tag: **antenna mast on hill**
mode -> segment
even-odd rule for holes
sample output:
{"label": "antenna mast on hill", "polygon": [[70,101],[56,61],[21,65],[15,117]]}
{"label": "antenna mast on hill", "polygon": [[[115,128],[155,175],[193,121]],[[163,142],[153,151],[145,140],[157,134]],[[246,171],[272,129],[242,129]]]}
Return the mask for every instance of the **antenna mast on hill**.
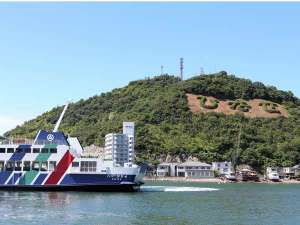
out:
{"label": "antenna mast on hill", "polygon": [[165,66],[161,65],[161,75],[163,75],[163,74],[164,70],[163,72],[164,67]]}
{"label": "antenna mast on hill", "polygon": [[182,81],[183,79],[183,68],[184,70],[183,62],[184,62],[182,57],[181,59],[180,57],[180,77]]}
{"label": "antenna mast on hill", "polygon": [[204,70],[202,66],[200,69],[200,76],[204,75]]}

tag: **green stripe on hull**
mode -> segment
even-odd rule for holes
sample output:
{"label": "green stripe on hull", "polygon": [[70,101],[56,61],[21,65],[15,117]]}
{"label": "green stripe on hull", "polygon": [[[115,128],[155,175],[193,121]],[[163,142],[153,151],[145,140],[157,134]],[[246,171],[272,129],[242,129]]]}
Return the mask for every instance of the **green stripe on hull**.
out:
{"label": "green stripe on hull", "polygon": [[40,153],[35,160],[36,161],[40,162],[43,161],[47,161],[49,158],[51,154],[52,153]]}
{"label": "green stripe on hull", "polygon": [[38,171],[32,170],[33,171],[28,171],[20,178],[19,183],[19,184],[24,185],[30,185],[38,173]]}
{"label": "green stripe on hull", "polygon": [[[35,161],[39,161],[39,162],[43,161],[47,161],[51,155],[51,153],[39,153],[39,154],[35,160]],[[49,148],[47,149],[53,148],[57,148],[57,144],[48,144],[43,147],[44,148]]]}

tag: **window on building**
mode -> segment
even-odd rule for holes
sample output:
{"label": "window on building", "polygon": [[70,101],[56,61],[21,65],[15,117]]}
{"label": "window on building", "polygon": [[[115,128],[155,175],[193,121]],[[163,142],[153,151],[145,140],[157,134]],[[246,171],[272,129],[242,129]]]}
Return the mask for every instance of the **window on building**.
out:
{"label": "window on building", "polygon": [[14,148],[7,148],[7,153],[14,153]]}
{"label": "window on building", "polygon": [[8,161],[6,164],[6,170],[9,171],[13,171],[14,167],[14,162],[12,161]]}
{"label": "window on building", "polygon": [[24,161],[23,166],[23,171],[30,171],[30,161]]}
{"label": "window on building", "polygon": [[49,170],[51,171],[55,170],[56,166],[56,162],[54,161],[50,161],[49,164]]}
{"label": "window on building", "polygon": [[5,148],[0,148],[0,153],[5,153]]}
{"label": "window on building", "polygon": [[80,171],[83,172],[95,172],[96,170],[96,161],[82,161],[80,167]]}
{"label": "window on building", "polygon": [[50,151],[50,153],[57,153],[57,149],[55,148],[51,148]]}
{"label": "window on building", "polygon": [[33,153],[40,153],[40,148],[33,148]]}
{"label": "window on building", "polygon": [[42,148],[41,151],[41,153],[48,153],[48,148]]}
{"label": "window on building", "polygon": [[32,165],[32,170],[39,171],[39,162],[33,162]]}
{"label": "window on building", "polygon": [[20,161],[16,161],[15,164],[15,171],[21,171],[22,167],[22,162]]}

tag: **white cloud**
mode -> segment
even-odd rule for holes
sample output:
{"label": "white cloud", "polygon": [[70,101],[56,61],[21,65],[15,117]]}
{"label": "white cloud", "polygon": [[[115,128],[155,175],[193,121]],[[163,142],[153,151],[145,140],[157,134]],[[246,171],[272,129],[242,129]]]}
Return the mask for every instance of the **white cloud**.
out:
{"label": "white cloud", "polygon": [[16,118],[0,115],[0,135],[1,135],[7,131],[9,131],[9,130],[14,128],[18,125],[20,125],[25,121],[17,118]]}

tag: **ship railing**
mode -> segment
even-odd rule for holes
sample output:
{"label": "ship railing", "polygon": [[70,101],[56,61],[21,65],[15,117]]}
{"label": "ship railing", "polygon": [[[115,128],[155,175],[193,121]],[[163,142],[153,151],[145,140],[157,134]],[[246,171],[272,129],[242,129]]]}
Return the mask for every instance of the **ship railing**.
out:
{"label": "ship railing", "polygon": [[46,140],[37,140],[33,143],[36,145],[45,145],[49,144],[64,145],[70,145],[65,141],[59,140],[55,140],[51,142]]}
{"label": "ship railing", "polygon": [[70,145],[64,141],[58,140],[56,140],[52,142],[50,142],[46,140],[38,140],[34,141],[33,139],[25,139],[13,138],[9,138],[0,141],[0,144],[5,145],[38,145],[56,144],[57,145]]}

